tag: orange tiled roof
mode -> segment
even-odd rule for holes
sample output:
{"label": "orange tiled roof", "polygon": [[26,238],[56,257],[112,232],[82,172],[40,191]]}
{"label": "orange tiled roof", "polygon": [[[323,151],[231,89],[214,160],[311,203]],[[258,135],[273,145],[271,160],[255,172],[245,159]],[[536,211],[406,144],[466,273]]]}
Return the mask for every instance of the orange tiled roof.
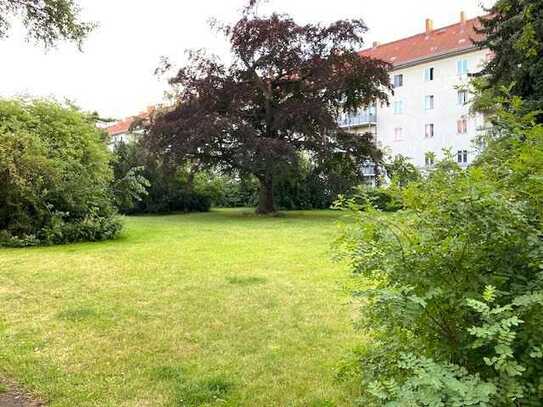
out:
{"label": "orange tiled roof", "polygon": [[134,121],[134,118],[130,117],[132,118],[126,118],[110,126],[105,129],[111,137],[120,134],[126,133],[129,131],[130,127]]}
{"label": "orange tiled roof", "polygon": [[474,18],[445,27],[436,29],[399,40],[360,51],[360,55],[372,58],[383,60],[390,63],[395,67],[406,64],[429,58],[470,49],[474,47],[473,40],[478,40],[482,39],[482,35],[475,32],[474,28],[480,26],[478,18]]}
{"label": "orange tiled roof", "polygon": [[127,133],[129,132],[130,128],[136,119],[140,118],[142,119],[146,119],[154,112],[155,108],[154,106],[147,108],[147,111],[139,113],[137,116],[134,116],[123,119],[110,126],[105,128],[106,132],[111,136]]}

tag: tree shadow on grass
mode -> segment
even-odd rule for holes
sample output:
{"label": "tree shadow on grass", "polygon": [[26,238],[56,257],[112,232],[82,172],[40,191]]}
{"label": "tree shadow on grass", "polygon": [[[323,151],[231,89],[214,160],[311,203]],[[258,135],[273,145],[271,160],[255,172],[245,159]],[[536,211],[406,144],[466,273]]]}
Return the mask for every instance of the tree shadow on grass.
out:
{"label": "tree shadow on grass", "polygon": [[262,284],[266,283],[267,281],[265,278],[253,276],[243,277],[237,276],[233,276],[235,277],[227,277],[226,279],[229,284],[233,285],[244,286],[248,286]]}
{"label": "tree shadow on grass", "polygon": [[189,218],[195,219],[200,218],[208,222],[214,222],[218,220],[273,220],[290,219],[319,220],[336,219],[340,217],[342,212],[330,209],[306,210],[280,211],[266,215],[257,214],[255,208],[214,208],[207,212],[194,212],[188,213],[178,212],[162,214],[143,214],[126,216],[129,218],[137,219],[164,220],[174,221],[177,219],[180,221],[185,221]]}
{"label": "tree shadow on grass", "polygon": [[311,222],[312,221],[317,221],[336,220],[342,217],[342,212],[335,210],[306,210],[284,211],[279,211],[273,214],[265,215],[256,214],[255,209],[246,208],[241,209],[215,209],[209,212],[215,219],[236,220],[247,220],[256,221],[260,220],[265,221],[298,220]]}

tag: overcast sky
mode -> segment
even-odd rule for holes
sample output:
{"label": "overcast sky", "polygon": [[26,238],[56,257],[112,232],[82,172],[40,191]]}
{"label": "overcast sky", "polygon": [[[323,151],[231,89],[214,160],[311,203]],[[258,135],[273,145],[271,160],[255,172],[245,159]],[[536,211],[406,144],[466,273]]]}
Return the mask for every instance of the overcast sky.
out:
{"label": "overcast sky", "polygon": [[[208,21],[212,17],[229,23],[235,19],[245,1],[237,0],[80,0],[84,17],[99,23],[98,27],[85,42],[83,52],[79,52],[73,45],[62,44],[56,49],[45,51],[38,46],[26,43],[23,30],[16,25],[9,39],[0,41],[0,96],[22,95],[53,96],[60,100],[70,99],[86,110],[97,111],[105,117],[120,118],[138,113],[149,105],[160,102],[167,86],[153,75],[162,55],[179,64],[183,62],[185,49],[207,48],[214,53],[225,55],[227,50],[224,39],[209,30]],[[368,45],[374,41],[385,42],[423,32],[425,18],[433,18],[435,28],[458,22],[461,9],[465,11],[470,18],[482,14],[481,1],[488,6],[491,0],[327,0],[271,0],[263,9],[288,13],[300,22],[328,22],[345,18],[362,18],[370,28],[365,40]]]}

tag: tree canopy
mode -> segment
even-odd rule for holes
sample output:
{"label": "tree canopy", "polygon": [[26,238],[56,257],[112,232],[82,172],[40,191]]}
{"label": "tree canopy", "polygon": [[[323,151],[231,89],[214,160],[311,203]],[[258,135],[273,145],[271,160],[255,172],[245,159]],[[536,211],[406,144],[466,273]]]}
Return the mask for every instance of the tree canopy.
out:
{"label": "tree canopy", "polygon": [[42,44],[46,47],[54,46],[59,40],[66,40],[77,43],[80,47],[82,42],[92,30],[96,24],[89,22],[80,21],[80,8],[74,0],[0,0],[0,39],[8,37],[12,18],[20,17],[27,31],[28,38]]}
{"label": "tree canopy", "polygon": [[361,20],[341,20],[327,26],[316,24],[299,25],[287,16],[275,14],[263,17],[255,14],[254,5],[248,7],[241,18],[235,24],[221,27],[231,46],[231,62],[227,64],[202,52],[192,52],[188,63],[170,80],[177,93],[176,108],[156,116],[148,129],[147,142],[152,149],[168,155],[175,161],[191,160],[205,166],[214,166],[226,171],[241,171],[252,174],[260,181],[259,213],[274,212],[273,181],[275,174],[286,166],[294,165],[301,151],[318,161],[325,161],[339,152],[347,159],[361,162],[369,157],[380,158],[370,136],[351,134],[337,125],[337,116],[344,111],[353,111],[381,100],[387,102],[387,92],[390,88],[388,65],[384,62],[362,57],[357,52],[363,44],[362,35],[368,30]]}
{"label": "tree canopy", "polygon": [[46,100],[0,100],[0,245],[13,246],[60,243],[88,240],[101,240],[115,237],[121,228],[112,200],[111,183],[113,174],[110,165],[111,156],[106,147],[103,133],[96,126],[95,119],[71,106],[65,106]]}
{"label": "tree canopy", "polygon": [[479,30],[486,38],[476,44],[481,48],[489,48],[494,55],[480,74],[488,78],[488,87],[495,88],[502,86],[511,86],[511,95],[523,97],[527,109],[543,109],[543,0],[498,0],[489,11],[489,15],[480,19],[482,26]]}

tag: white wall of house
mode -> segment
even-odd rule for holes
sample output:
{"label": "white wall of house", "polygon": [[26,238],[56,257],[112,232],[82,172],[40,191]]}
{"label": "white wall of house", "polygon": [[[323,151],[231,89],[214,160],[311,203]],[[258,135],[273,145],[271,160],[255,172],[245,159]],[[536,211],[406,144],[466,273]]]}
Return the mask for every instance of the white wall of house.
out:
{"label": "white wall of house", "polygon": [[[465,53],[405,67],[399,67],[391,72],[391,80],[394,81],[394,75],[403,75],[403,85],[394,89],[394,95],[390,95],[390,106],[377,106],[377,144],[393,156],[399,154],[409,157],[416,166],[421,168],[426,166],[426,153],[434,153],[437,161],[444,156],[443,149],[451,150],[456,160],[458,151],[467,151],[467,162],[460,163],[467,166],[476,155],[476,149],[472,143],[485,121],[481,115],[469,115],[469,104],[458,104],[458,87],[468,83],[468,75],[458,75],[458,61],[466,60],[469,73],[479,72],[488,56],[487,50],[472,50]],[[458,120],[466,119],[467,128],[465,133],[458,133]],[[433,96],[434,104],[433,109],[427,110],[424,99],[428,96]],[[433,123],[433,137],[428,137],[425,126]],[[433,80],[428,80],[425,71],[433,67]]]}
{"label": "white wall of house", "polygon": [[133,132],[130,132],[120,133],[110,136],[109,143],[108,141],[108,146],[111,150],[115,150],[115,149],[118,145],[122,143],[127,144],[134,142],[140,137],[142,133],[137,131]]}

